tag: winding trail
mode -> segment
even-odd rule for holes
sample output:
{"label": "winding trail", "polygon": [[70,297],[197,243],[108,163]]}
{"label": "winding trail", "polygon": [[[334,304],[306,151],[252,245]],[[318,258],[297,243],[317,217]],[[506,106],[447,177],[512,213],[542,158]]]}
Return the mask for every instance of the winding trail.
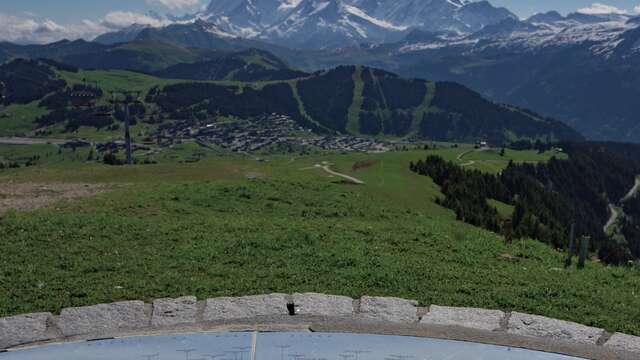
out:
{"label": "winding trail", "polygon": [[639,174],[636,178],[636,181],[634,186],[625,196],[621,201],[621,202],[625,202],[634,197],[640,190],[640,176]]}
{"label": "winding trail", "polygon": [[468,154],[473,152],[473,150],[468,150],[470,151],[466,151],[461,153],[457,156],[457,161],[462,161],[462,158]]}
{"label": "winding trail", "polygon": [[326,172],[332,175],[336,176],[341,177],[352,182],[356,184],[361,184],[359,185],[365,184],[365,182],[361,180],[351,176],[334,171],[329,168],[330,164],[324,164],[322,165],[318,164],[314,167],[323,169]]}
{"label": "winding trail", "polygon": [[605,234],[609,232],[610,228],[617,222],[620,215],[620,213],[616,207],[612,204],[609,204],[608,207],[611,215],[604,227],[603,230]]}
{"label": "winding trail", "polygon": [[613,204],[609,204],[608,207],[610,214],[611,214],[609,219],[602,230],[606,233],[608,233],[611,227],[616,224],[622,212],[620,208],[624,203],[637,195],[640,190],[640,175],[638,175],[635,180],[635,184],[630,190],[619,202],[619,207]]}
{"label": "winding trail", "polygon": [[[474,153],[480,152],[487,151],[491,150],[491,148],[485,147],[477,149],[471,150],[470,150],[460,153],[457,157],[457,161],[463,161],[463,157],[467,155],[476,152]],[[464,167],[471,166],[477,163],[475,162],[477,161],[471,160],[467,162],[459,165],[459,166]]]}
{"label": "winding trail", "polygon": [[340,173],[330,169],[331,164],[325,161],[320,164],[317,164],[311,167],[301,169],[301,170],[320,169],[321,169],[331,175],[340,177],[352,182],[355,184],[361,185],[365,184],[365,182],[361,180],[351,176],[344,174]]}

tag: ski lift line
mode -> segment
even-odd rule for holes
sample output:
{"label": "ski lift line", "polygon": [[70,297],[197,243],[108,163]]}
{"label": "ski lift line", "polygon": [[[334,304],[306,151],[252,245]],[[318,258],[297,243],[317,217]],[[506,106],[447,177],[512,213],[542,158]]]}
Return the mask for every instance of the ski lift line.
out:
{"label": "ski lift line", "polygon": [[3,101],[6,97],[6,84],[2,81],[0,81],[0,101]]}

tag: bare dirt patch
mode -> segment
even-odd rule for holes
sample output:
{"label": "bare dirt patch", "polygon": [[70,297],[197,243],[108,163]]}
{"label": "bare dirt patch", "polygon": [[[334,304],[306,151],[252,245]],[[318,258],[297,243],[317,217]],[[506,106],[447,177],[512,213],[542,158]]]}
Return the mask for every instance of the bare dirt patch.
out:
{"label": "bare dirt patch", "polygon": [[106,187],[104,185],[88,184],[46,183],[22,183],[0,182],[0,214],[10,210],[33,210],[47,207],[52,205],[59,201],[74,199],[92,196],[105,191]]}
{"label": "bare dirt patch", "polygon": [[366,169],[371,167],[374,166],[377,162],[376,160],[368,159],[366,160],[357,161],[357,162],[353,164],[352,169],[353,171],[357,171]]}

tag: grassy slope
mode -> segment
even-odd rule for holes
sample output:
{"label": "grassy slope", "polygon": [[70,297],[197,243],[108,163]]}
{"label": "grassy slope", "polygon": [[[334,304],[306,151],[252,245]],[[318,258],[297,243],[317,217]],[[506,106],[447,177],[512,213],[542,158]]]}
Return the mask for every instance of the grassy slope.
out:
{"label": "grassy slope", "polygon": [[353,79],[355,85],[353,98],[352,103],[348,111],[348,121],[346,129],[349,133],[356,135],[360,133],[360,113],[364,100],[363,95],[364,87],[364,83],[362,79],[362,67],[356,65],[356,71],[354,72]]}
{"label": "grassy slope", "polygon": [[161,79],[153,76],[122,70],[94,70],[90,71],[86,70],[81,70],[76,73],[61,71],[60,74],[70,85],[82,83],[86,79],[89,83],[96,82],[102,88],[105,93],[104,99],[110,99],[110,94],[116,91],[141,91],[144,95],[152,86],[162,86],[182,82],[182,80],[173,80]]}
{"label": "grassy slope", "polygon": [[[13,136],[22,133],[26,134],[33,130],[37,125],[34,123],[35,119],[47,113],[48,110],[38,107],[38,101],[24,105],[13,105],[2,108],[0,106],[0,136]],[[3,117],[4,114],[8,117]]]}
{"label": "grassy slope", "polygon": [[419,133],[420,127],[425,115],[430,109],[431,103],[435,95],[436,87],[434,82],[429,82],[426,84],[427,90],[423,103],[414,110],[413,119],[410,135],[416,135]]}
{"label": "grassy slope", "polygon": [[[9,213],[0,218],[0,254],[0,316],[31,311],[58,310],[62,307],[128,299],[142,299],[193,294],[201,298],[223,295],[239,295],[272,292],[317,291],[356,296],[365,294],[398,296],[417,299],[423,304],[470,306],[526,311],[640,335],[640,300],[634,290],[640,286],[640,277],[636,269],[606,267],[590,262],[585,270],[562,270],[563,255],[539,243],[528,240],[508,246],[496,235],[456,221],[451,212],[432,203],[439,190],[430,179],[408,172],[408,163],[427,156],[425,150],[374,155],[359,154],[306,157],[276,157],[266,163],[257,163],[245,158],[215,157],[196,164],[166,164],[126,168],[87,164],[63,164],[0,172],[0,181],[114,182],[113,191],[93,198],[59,204],[55,210],[40,210],[30,213]],[[318,169],[302,170],[322,161],[334,163],[333,168],[365,180],[364,186],[345,185]],[[452,160],[465,148],[431,151]],[[516,263],[501,260],[504,252],[524,259]],[[264,174],[261,180],[244,179],[248,172]],[[355,171],[354,163],[368,164]]]}

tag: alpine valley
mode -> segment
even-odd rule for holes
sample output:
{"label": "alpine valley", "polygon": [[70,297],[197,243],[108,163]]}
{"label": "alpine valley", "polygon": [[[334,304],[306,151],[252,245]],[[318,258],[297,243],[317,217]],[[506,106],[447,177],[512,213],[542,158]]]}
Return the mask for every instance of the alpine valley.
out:
{"label": "alpine valley", "polygon": [[[153,0],[138,1],[34,0],[11,3],[16,18],[38,2],[52,23],[81,12],[68,4],[99,5],[97,37],[76,37],[51,43],[0,42],[0,359],[33,359],[30,339],[48,344],[52,337],[99,339],[86,343],[96,355],[103,344],[122,345],[116,335],[152,328],[180,346],[162,353],[133,346],[128,358],[244,359],[257,345],[255,331],[233,339],[233,351],[202,352],[212,333],[195,341],[168,332],[244,328],[307,331],[305,323],[349,329],[451,334],[457,340],[545,348],[581,358],[640,359],[640,18],[625,12],[607,14],[543,12],[525,19],[486,1],[454,0],[210,0],[203,0],[186,15],[139,14],[136,9],[199,1]],[[276,359],[322,360],[314,347],[297,348],[302,338],[292,333],[272,338]],[[325,358],[409,360],[406,349],[365,351],[370,343]],[[60,39],[75,23],[63,25],[65,31],[43,34],[6,23],[0,12],[0,37],[13,31],[24,39]],[[459,354],[453,341],[441,346],[452,351],[440,358],[524,358],[520,349],[493,347],[489,356]],[[121,27],[103,25],[112,14],[122,14]],[[124,11],[158,25],[131,24]],[[263,314],[251,326],[244,317]],[[504,0],[500,3],[523,4],[524,0]],[[168,350],[164,340],[153,341]]]}
{"label": "alpine valley", "polygon": [[[168,26],[154,27],[135,25],[117,32],[104,34],[93,41],[63,41],[46,45],[19,45],[4,43],[0,45],[0,62],[18,57],[47,58],[83,68],[120,69],[150,72],[162,71],[169,67],[215,60],[221,51],[264,50],[272,53],[297,69],[312,72],[346,64],[364,65],[393,72],[405,77],[457,82],[472,88],[493,101],[530,109],[568,124],[590,139],[640,142],[640,122],[635,105],[640,95],[640,18],[618,14],[594,15],[575,13],[565,16],[553,11],[521,19],[505,8],[498,8],[486,1],[442,0],[214,0],[201,12],[178,19]],[[161,73],[179,77],[175,67]],[[208,76],[201,74],[190,74],[189,79]]]}
{"label": "alpine valley", "polygon": [[92,41],[64,41],[46,45],[19,45],[4,43],[0,45],[0,62],[17,57],[47,58],[85,68],[116,69],[155,72],[179,64],[207,61],[221,51],[236,51],[254,48],[271,52],[297,69],[312,72],[345,64],[365,65],[390,71],[406,77],[462,83],[494,101],[531,109],[564,122],[591,139],[640,142],[640,119],[636,110],[640,91],[640,18],[622,14],[598,15],[575,13],[565,16],[553,11],[521,19],[505,8],[498,8],[486,1],[444,0],[214,0],[203,11],[173,20],[171,25],[160,27],[134,25],[118,32],[105,34]]}

